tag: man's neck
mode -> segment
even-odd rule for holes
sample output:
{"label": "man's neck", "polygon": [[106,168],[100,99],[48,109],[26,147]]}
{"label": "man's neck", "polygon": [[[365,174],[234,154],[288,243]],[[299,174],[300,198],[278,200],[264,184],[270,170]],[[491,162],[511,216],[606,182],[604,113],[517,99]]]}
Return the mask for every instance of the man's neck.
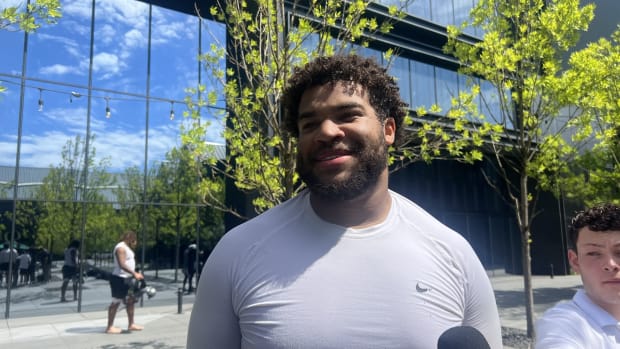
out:
{"label": "man's neck", "polygon": [[392,200],[386,185],[374,188],[356,198],[348,200],[328,199],[310,193],[310,204],[317,215],[322,219],[330,223],[346,227],[355,228],[363,228],[375,225],[384,221],[390,211]]}

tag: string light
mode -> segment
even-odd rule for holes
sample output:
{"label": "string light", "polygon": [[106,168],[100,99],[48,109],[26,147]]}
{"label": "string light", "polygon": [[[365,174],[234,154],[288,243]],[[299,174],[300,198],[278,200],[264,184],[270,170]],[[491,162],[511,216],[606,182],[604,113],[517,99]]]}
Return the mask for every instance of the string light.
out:
{"label": "string light", "polygon": [[105,117],[109,119],[111,117],[111,113],[109,105],[109,97],[104,97],[104,98],[106,102]]}
{"label": "string light", "polygon": [[70,103],[72,103],[73,97],[80,98],[82,96],[79,92],[71,91],[70,94]]}
{"label": "string light", "polygon": [[38,106],[38,110],[39,112],[43,111],[43,109],[44,103],[42,97],[42,90],[43,89],[39,88],[39,95]]}
{"label": "string light", "polygon": [[[176,117],[176,114],[174,110],[174,104],[181,101],[176,101],[171,99],[159,97],[146,97],[129,93],[117,92],[121,95],[127,95],[127,97],[117,97],[89,95],[89,98],[104,99],[106,103],[105,115],[106,119],[111,117],[110,101],[134,101],[149,100],[153,101],[166,102],[170,103],[170,108],[169,119],[173,121]],[[72,103],[74,98],[80,98],[85,96],[82,92],[45,88],[30,85],[26,85],[25,87],[39,90],[38,111],[42,112],[44,108],[44,101],[42,95],[43,91],[69,96],[69,102]],[[17,82],[1,78],[1,76],[5,76],[7,74],[0,73],[0,83],[12,84],[17,86],[21,85],[21,82]],[[207,108],[222,109],[218,107],[209,107]]]}

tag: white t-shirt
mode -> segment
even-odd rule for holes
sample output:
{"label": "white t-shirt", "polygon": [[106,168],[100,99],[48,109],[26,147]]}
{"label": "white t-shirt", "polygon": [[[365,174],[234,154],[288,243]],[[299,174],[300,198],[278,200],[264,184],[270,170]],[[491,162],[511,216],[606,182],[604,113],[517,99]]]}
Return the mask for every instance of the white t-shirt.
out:
{"label": "white t-shirt", "polygon": [[127,273],[125,270],[121,269],[117,259],[117,255],[116,253],[119,248],[123,248],[125,251],[125,263],[128,268],[135,271],[135,257],[134,253],[130,247],[126,243],[121,241],[115,247],[113,251],[114,262],[115,268],[114,266],[113,274],[124,278],[132,277],[132,274]]}
{"label": "white t-shirt", "polygon": [[620,349],[620,323],[610,314],[593,302],[587,295],[584,290],[579,290],[571,301],[562,302],[547,310],[536,323],[536,349],[583,349],[587,348],[606,349]]}
{"label": "white t-shirt", "polygon": [[17,257],[17,259],[19,262],[19,269],[28,269],[29,266],[31,262],[31,258],[29,254],[27,253],[23,253]]}
{"label": "white t-shirt", "polygon": [[352,229],[328,223],[319,218],[312,209],[307,191],[292,199],[233,229],[224,236],[209,258],[204,268],[191,316],[188,335],[188,348],[391,348],[435,348],[440,335],[450,327],[469,324],[482,332],[492,348],[502,348],[501,331],[493,290],[486,273],[471,247],[463,237],[445,226],[409,200],[393,192],[391,210],[383,223],[365,229]]}
{"label": "white t-shirt", "polygon": [[77,248],[73,247],[69,247],[65,249],[64,254],[64,265],[66,266],[77,267],[77,261],[79,258],[79,251]]}

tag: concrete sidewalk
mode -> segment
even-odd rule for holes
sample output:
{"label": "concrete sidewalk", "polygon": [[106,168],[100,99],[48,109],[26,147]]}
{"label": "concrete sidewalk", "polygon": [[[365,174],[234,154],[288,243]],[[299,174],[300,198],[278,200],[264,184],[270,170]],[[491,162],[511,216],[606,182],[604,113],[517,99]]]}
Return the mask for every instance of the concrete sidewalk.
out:
{"label": "concrete sidewalk", "polygon": [[[182,299],[181,314],[177,313],[179,308],[177,290],[179,283],[172,282],[173,276],[169,273],[148,283],[158,289],[158,293],[153,299],[144,301],[144,306],[136,308],[136,323],[144,325],[145,330],[137,332],[127,332],[117,335],[104,334],[107,314],[106,309],[109,302],[109,288],[104,280],[86,280],[81,313],[76,312],[76,302],[58,303],[59,284],[51,283],[46,287],[19,288],[13,291],[11,317],[0,321],[0,347],[13,349],[30,348],[156,348],[184,348],[188,324],[193,302],[193,295],[184,295]],[[494,288],[502,325],[505,331],[505,348],[528,348],[528,342],[525,336],[526,329],[524,304],[523,277],[491,272],[490,277]],[[540,316],[545,310],[561,300],[570,299],[581,283],[578,275],[557,276],[553,279],[547,276],[534,276],[533,281],[536,318]],[[115,324],[122,328],[126,327],[127,321],[124,310],[119,310]],[[31,292],[31,296],[19,295],[21,290]],[[1,302],[4,295],[0,295]]]}
{"label": "concrete sidewalk", "polygon": [[[104,333],[107,321],[107,311],[74,313],[70,314],[20,318],[4,320],[0,326],[0,347],[13,349],[30,348],[47,348],[51,349],[72,348],[185,348],[187,327],[191,310],[191,304],[182,308],[183,312],[179,314],[169,306],[145,307],[136,309],[135,322],[146,327],[143,331],[132,332],[126,331],[117,335],[109,335]],[[127,316],[120,310],[114,324],[122,328],[127,328]]]}

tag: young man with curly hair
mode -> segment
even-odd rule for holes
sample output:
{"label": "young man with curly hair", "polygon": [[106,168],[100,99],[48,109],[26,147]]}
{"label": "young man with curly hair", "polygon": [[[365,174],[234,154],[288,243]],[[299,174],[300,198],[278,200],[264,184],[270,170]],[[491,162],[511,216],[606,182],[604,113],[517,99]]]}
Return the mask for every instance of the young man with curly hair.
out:
{"label": "young man with curly hair", "polygon": [[538,320],[536,325],[537,339],[536,347],[541,349],[550,348],[595,348],[599,349],[620,348],[620,265],[620,206],[612,204],[601,204],[577,213],[569,225],[569,244],[568,259],[573,270],[581,275],[583,289],[578,290],[571,301],[562,302],[545,312],[542,318]]}
{"label": "young man with curly hair", "polygon": [[188,348],[435,348],[440,335],[451,327],[466,325],[477,328],[494,348],[502,348],[499,319],[492,288],[486,273],[471,247],[463,237],[445,226],[408,199],[388,189],[388,147],[398,144],[407,105],[401,100],[397,85],[387,71],[373,60],[354,55],[319,58],[295,70],[283,94],[286,130],[297,139],[297,172],[308,189],[293,198],[233,229],[224,236],[206,262],[194,304],[188,332]]}

